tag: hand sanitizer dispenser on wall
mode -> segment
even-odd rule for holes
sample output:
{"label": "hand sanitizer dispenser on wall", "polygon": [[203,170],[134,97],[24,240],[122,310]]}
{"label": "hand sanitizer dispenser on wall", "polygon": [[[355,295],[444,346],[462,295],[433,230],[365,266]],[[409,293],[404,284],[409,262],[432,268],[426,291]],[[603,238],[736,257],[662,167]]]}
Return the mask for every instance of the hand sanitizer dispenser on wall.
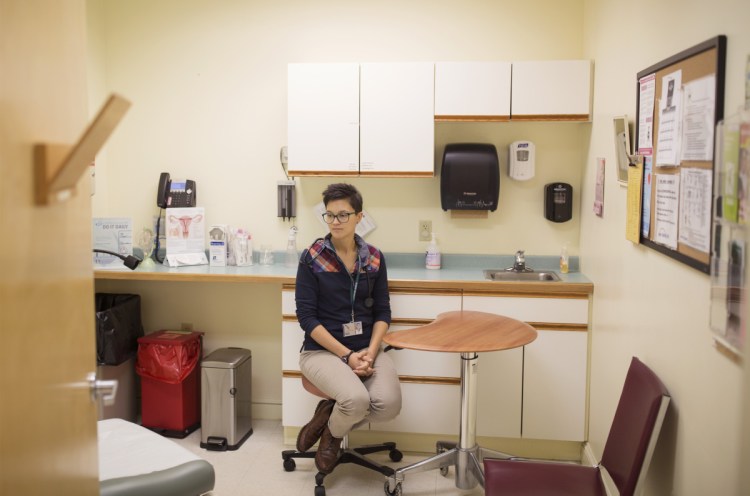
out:
{"label": "hand sanitizer dispenser on wall", "polygon": [[508,174],[511,179],[523,181],[533,179],[535,172],[535,147],[533,143],[529,141],[517,141],[510,144],[509,149]]}

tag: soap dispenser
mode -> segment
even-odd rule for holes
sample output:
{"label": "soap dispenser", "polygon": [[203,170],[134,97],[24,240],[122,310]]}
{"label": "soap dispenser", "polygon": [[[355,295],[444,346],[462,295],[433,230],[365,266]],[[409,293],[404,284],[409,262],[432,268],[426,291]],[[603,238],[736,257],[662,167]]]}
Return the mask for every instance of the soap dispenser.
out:
{"label": "soap dispenser", "polygon": [[441,269],[441,256],[436,240],[436,235],[433,231],[432,238],[426,252],[425,263],[426,269]]}
{"label": "soap dispenser", "polygon": [[285,258],[285,266],[290,267],[295,267],[298,263],[299,255],[297,251],[296,241],[296,237],[298,229],[296,226],[292,226],[289,230]]}

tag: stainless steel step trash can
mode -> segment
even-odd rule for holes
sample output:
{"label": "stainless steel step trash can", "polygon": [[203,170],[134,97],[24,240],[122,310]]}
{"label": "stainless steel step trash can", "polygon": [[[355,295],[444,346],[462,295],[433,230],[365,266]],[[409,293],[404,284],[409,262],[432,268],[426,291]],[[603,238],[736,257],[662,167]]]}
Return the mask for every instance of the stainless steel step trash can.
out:
{"label": "stainless steel step trash can", "polygon": [[238,449],[252,433],[251,396],[251,350],[240,348],[230,347],[216,350],[204,358],[201,364],[202,372],[201,376],[202,396],[201,447],[209,450],[220,451]]}

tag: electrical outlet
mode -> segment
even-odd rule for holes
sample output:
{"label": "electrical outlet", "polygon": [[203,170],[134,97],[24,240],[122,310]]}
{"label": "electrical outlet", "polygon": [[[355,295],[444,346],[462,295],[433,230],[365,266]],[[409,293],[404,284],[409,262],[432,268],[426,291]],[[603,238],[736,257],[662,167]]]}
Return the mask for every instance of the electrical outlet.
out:
{"label": "electrical outlet", "polygon": [[429,220],[419,220],[419,241],[430,241],[432,232],[432,222]]}

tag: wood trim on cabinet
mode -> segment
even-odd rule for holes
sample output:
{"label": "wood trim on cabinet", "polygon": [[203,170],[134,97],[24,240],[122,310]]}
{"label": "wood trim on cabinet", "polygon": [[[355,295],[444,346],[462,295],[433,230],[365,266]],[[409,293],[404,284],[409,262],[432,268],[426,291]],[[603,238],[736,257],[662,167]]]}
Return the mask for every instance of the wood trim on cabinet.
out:
{"label": "wood trim on cabinet", "polygon": [[529,325],[533,327],[537,330],[554,331],[565,331],[572,332],[570,331],[581,332],[588,332],[588,324],[557,323],[543,322],[525,322]]}
{"label": "wood trim on cabinet", "polygon": [[[415,376],[398,376],[401,383],[421,384],[438,385],[444,385],[459,386],[461,381],[460,378],[448,377]],[[302,377],[302,373],[300,371],[290,370],[282,370],[282,378],[296,378],[298,379]]]}
{"label": "wood trim on cabinet", "polygon": [[360,173],[358,170],[354,171],[321,170],[311,171],[302,171],[296,170],[294,171],[290,170],[287,174],[291,177],[357,177]]}
{"label": "wood trim on cabinet", "polygon": [[403,288],[399,286],[397,281],[393,287],[393,281],[389,281],[389,293],[393,295],[420,295],[443,296],[462,296],[463,292],[459,289],[439,288]]}
{"label": "wood trim on cabinet", "polygon": [[535,115],[513,114],[510,119],[510,121],[560,121],[583,122],[589,122],[591,117],[587,114],[551,114]]}
{"label": "wood trim on cabinet", "polygon": [[366,171],[360,170],[359,175],[362,177],[382,177],[397,178],[401,177],[406,178],[416,178],[425,177],[430,178],[434,177],[434,171],[426,171],[422,172],[418,171],[379,171],[375,170],[371,171]]}
{"label": "wood trim on cabinet", "polygon": [[547,299],[583,299],[588,300],[590,295],[589,293],[581,292],[569,292],[561,293],[541,292],[536,291],[532,291],[521,293],[516,290],[467,290],[463,292],[463,296],[498,297],[540,298]]}
{"label": "wood trim on cabinet", "polygon": [[[555,282],[551,283],[543,282],[499,282],[491,281],[443,280],[437,281],[410,279],[400,279],[394,282],[389,282],[389,289],[393,290],[397,289],[409,292],[419,289],[425,290],[429,293],[447,289],[451,291],[463,292],[464,295],[483,292],[489,294],[524,297],[534,295],[539,297],[554,298],[564,295],[572,295],[576,298],[587,298],[589,294],[593,294],[593,283]],[[450,285],[450,289],[445,287]]]}
{"label": "wood trim on cabinet", "polygon": [[506,122],[510,121],[510,116],[506,115],[435,115],[434,120],[437,122]]}
{"label": "wood trim on cabinet", "polygon": [[393,318],[391,322],[391,326],[396,325],[400,325],[419,326],[426,325],[434,321],[434,319],[412,318]]}

